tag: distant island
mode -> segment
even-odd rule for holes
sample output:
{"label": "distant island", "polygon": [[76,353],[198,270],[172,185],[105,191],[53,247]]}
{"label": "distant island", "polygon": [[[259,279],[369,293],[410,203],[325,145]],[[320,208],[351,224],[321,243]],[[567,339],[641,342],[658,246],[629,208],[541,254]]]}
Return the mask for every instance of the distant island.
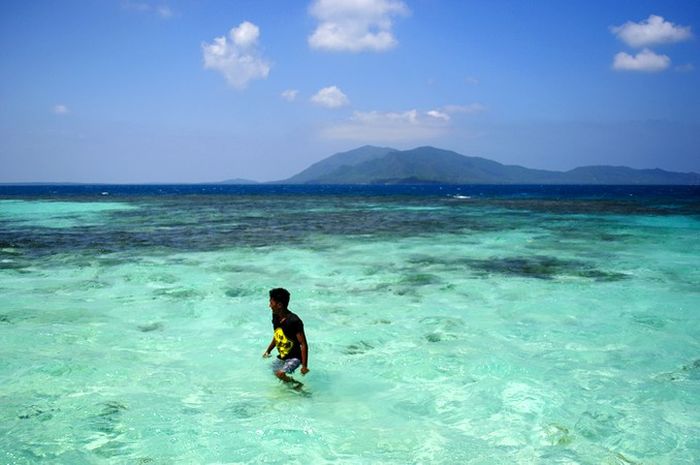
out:
{"label": "distant island", "polygon": [[234,178],[236,179],[223,180],[225,181],[218,182],[215,184],[221,184],[240,185],[248,185],[259,184],[259,182],[257,181],[246,179],[238,178]]}
{"label": "distant island", "polygon": [[480,157],[468,157],[455,152],[428,146],[403,151],[386,147],[377,147],[368,145],[349,151],[335,154],[316,163],[299,173],[287,179],[275,182],[273,184],[531,184],[618,185],[700,185],[700,174],[671,172],[659,169],[635,169],[619,166],[589,166],[576,168],[565,172],[531,169],[514,165],[506,165]]}

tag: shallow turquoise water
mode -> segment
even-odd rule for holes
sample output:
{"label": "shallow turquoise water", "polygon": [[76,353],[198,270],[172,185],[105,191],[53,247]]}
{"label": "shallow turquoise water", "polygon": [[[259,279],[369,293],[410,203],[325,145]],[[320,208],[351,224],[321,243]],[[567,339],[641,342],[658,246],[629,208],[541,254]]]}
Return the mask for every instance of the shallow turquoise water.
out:
{"label": "shallow turquoise water", "polygon": [[[299,195],[22,197],[0,201],[0,462],[81,464],[414,463],[692,464],[700,458],[700,266],[700,219],[697,202],[591,199],[463,198],[447,196]],[[266,290],[282,285],[292,292],[291,308],[303,318],[310,346],[310,372],[300,393],[278,383],[260,356],[272,336]]]}

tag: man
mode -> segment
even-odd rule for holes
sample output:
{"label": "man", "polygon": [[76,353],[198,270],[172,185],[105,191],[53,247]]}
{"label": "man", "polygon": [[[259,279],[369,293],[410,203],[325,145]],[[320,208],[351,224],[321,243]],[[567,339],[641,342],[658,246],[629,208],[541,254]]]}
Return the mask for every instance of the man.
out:
{"label": "man", "polygon": [[286,289],[276,288],[269,291],[269,305],[272,312],[272,321],[274,333],[272,340],[262,358],[270,357],[271,350],[276,347],[279,355],[272,365],[275,375],[281,380],[287,383],[294,383],[298,388],[303,385],[289,376],[301,365],[301,374],[305,375],[309,370],[307,365],[308,361],[308,348],[302,320],[287,308],[290,298],[290,294]]}

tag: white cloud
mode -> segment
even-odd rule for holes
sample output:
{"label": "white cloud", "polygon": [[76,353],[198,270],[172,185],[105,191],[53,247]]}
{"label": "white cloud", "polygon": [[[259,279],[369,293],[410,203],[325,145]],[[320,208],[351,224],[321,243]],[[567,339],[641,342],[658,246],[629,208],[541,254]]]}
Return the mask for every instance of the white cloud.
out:
{"label": "white cloud", "polygon": [[54,106],[52,110],[54,114],[60,115],[64,115],[69,113],[69,110],[67,106],[63,104],[58,104]]}
{"label": "white cloud", "polygon": [[350,119],[325,129],[322,134],[326,138],[337,140],[346,140],[371,142],[376,143],[383,143],[411,141],[421,141],[441,136],[448,130],[447,120],[428,114],[432,112],[422,114],[414,109],[403,112],[355,112]]}
{"label": "white cloud", "polygon": [[650,15],[648,19],[639,23],[627,22],[621,26],[611,27],[611,31],[621,40],[633,47],[641,47],[655,44],[679,42],[690,39],[693,36],[690,27],[679,26],[665,20],[662,16]]}
{"label": "white cloud", "polygon": [[671,60],[667,55],[659,55],[648,49],[644,49],[635,56],[622,52],[615,55],[613,65],[614,70],[628,71],[658,72],[666,69],[670,66]]}
{"label": "white cloud", "polygon": [[398,43],[392,32],[392,17],[409,13],[408,7],[400,0],[315,0],[310,9],[310,14],[318,20],[319,24],[313,34],[307,39],[311,48],[332,51],[345,51],[354,52],[369,51],[382,52],[395,47]]}
{"label": "white cloud", "polygon": [[423,141],[445,135],[452,128],[452,114],[474,114],[485,110],[484,106],[478,103],[468,105],[448,105],[441,108],[422,112],[415,109],[401,112],[382,112],[374,111],[364,112],[356,111],[351,118],[328,127],[323,130],[322,135],[328,139],[349,140],[370,143],[390,143]]}
{"label": "white cloud", "polygon": [[243,49],[249,48],[256,45],[259,35],[259,28],[252,23],[245,21],[236,28],[233,28],[230,33],[231,38],[236,45]]}
{"label": "white cloud", "polygon": [[444,121],[448,121],[451,119],[449,115],[443,112],[441,112],[437,110],[433,110],[426,112],[427,115],[433,118],[439,119]]}
{"label": "white cloud", "polygon": [[290,89],[286,90],[281,93],[281,97],[285,100],[291,102],[295,101],[299,93],[299,91],[294,89]]}
{"label": "white cloud", "polygon": [[156,11],[159,16],[165,19],[167,19],[173,16],[174,14],[172,10],[167,6],[166,5],[162,5],[157,7],[156,6]]}
{"label": "white cloud", "polygon": [[451,120],[451,115],[458,114],[473,114],[485,111],[485,107],[481,104],[477,103],[466,105],[448,105],[438,109],[426,112],[427,115],[433,118],[442,120],[447,122]]}
{"label": "white cloud", "polygon": [[337,108],[349,104],[349,101],[347,97],[340,89],[335,86],[331,86],[322,89],[310,99],[311,101],[316,104],[330,108]]}
{"label": "white cloud", "polygon": [[205,43],[202,45],[205,69],[212,69],[221,73],[232,86],[238,89],[244,89],[251,80],[267,78],[271,65],[267,60],[262,57],[257,45],[260,32],[258,26],[246,21],[230,30],[228,38],[224,36],[215,38],[213,43],[209,44]]}

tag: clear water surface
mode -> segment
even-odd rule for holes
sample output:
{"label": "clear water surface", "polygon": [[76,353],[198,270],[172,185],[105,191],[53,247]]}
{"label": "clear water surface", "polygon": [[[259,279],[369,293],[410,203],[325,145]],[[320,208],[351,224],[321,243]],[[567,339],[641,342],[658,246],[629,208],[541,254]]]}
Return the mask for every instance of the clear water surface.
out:
{"label": "clear water surface", "polygon": [[[2,186],[0,194],[0,464],[331,464],[700,464],[700,189],[696,187],[456,186]],[[310,346],[310,369],[301,392],[289,389],[274,378],[261,355],[271,337],[267,290],[281,285],[293,292],[290,307],[303,318]]]}

